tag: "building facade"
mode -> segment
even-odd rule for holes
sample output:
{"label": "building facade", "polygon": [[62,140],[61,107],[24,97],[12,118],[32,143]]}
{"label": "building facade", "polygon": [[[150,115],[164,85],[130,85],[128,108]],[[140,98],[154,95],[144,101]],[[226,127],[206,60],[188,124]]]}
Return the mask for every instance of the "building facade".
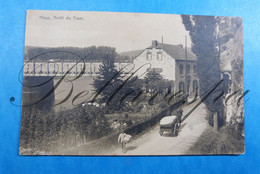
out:
{"label": "building facade", "polygon": [[[136,68],[137,68],[143,65],[149,65],[149,70],[154,70],[160,73],[165,80],[173,81],[173,90],[176,92],[181,91],[185,91],[185,93],[189,95],[194,91],[198,91],[199,83],[199,79],[197,75],[197,67],[196,63],[197,59],[195,55],[194,56],[190,50],[184,48],[183,45],[173,45],[161,43],[157,41],[152,41],[152,45],[144,50],[134,57],[133,62]],[[138,74],[141,78],[144,78],[143,71]]]}

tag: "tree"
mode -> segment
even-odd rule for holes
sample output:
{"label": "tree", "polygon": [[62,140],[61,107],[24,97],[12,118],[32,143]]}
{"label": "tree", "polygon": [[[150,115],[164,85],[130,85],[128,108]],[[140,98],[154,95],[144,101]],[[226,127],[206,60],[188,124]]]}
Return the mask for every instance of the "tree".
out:
{"label": "tree", "polygon": [[115,48],[103,47],[104,48],[99,51],[103,53],[102,57],[103,61],[102,65],[99,67],[99,71],[100,73],[94,80],[93,87],[94,85],[95,91],[96,93],[100,93],[102,102],[107,102],[107,101],[112,93],[122,82],[122,81],[120,78],[121,73],[117,71],[115,66],[114,64],[114,60],[116,56]]}
{"label": "tree", "polygon": [[110,105],[111,111],[119,110],[124,108],[125,107],[124,102],[131,99],[131,97],[136,96],[140,90],[141,90],[142,86],[140,86],[140,81],[137,76],[132,75],[131,73],[127,74],[122,73],[125,70],[117,70],[114,64],[115,58],[118,57],[117,53],[116,53],[114,48],[106,47],[102,47],[102,49],[99,49],[97,52],[98,55],[102,56],[103,62],[99,69],[100,74],[94,79],[94,81],[93,85],[97,96],[100,95],[99,101],[107,103]]}
{"label": "tree", "polygon": [[156,71],[153,68],[150,72],[149,70],[144,79],[146,86],[146,87],[149,91],[156,92],[156,89],[158,92],[159,88],[160,83],[159,85],[158,83],[164,78],[160,75],[160,73]]}
{"label": "tree", "polygon": [[[217,32],[218,18],[211,16],[198,16],[182,15],[182,20],[185,27],[187,31],[189,31],[192,43],[192,50],[196,55],[198,59],[197,62],[197,67],[199,67],[197,71],[200,81],[200,92],[201,98],[210,87],[217,83],[221,80],[220,63],[220,46],[219,41],[217,36]],[[214,101],[219,94],[222,90],[222,84],[214,91],[218,91],[211,94],[207,99],[205,103],[208,109],[213,113],[218,112],[218,115],[221,115],[221,113],[223,106],[221,99]]]}
{"label": "tree", "polygon": [[152,91],[152,93],[159,92],[159,94],[162,94],[163,93],[163,89],[167,89],[170,85],[171,83],[172,82],[164,80],[160,73],[153,69],[147,73],[144,79],[145,80],[146,88],[150,91]]}

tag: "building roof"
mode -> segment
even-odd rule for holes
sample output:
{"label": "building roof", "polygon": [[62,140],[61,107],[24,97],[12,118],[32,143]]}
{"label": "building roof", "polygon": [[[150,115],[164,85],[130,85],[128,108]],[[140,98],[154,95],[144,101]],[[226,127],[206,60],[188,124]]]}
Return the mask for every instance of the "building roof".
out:
{"label": "building roof", "polygon": [[[152,48],[161,49],[163,50],[172,57],[176,60],[185,60],[185,49],[182,44],[178,45],[173,45],[161,43],[156,43],[158,44],[148,47],[148,50],[150,47],[150,49]],[[187,49],[187,60],[197,60],[196,56],[189,50],[191,49]]]}
{"label": "building roof", "polygon": [[120,55],[124,56],[128,56],[131,60],[132,59],[134,58],[142,52],[144,51],[142,50],[136,50],[132,51],[129,51],[120,53]]}
{"label": "building roof", "polygon": [[[135,58],[141,54],[144,50],[149,49],[155,48],[157,49],[161,49],[163,50],[172,57],[176,60],[185,60],[185,49],[182,44],[178,45],[175,45],[160,43],[154,40],[152,46],[149,47],[141,51],[139,50],[130,52],[137,54],[133,57]],[[187,51],[187,60],[191,60],[193,61],[197,60],[196,56],[193,54],[190,48],[188,48]]]}

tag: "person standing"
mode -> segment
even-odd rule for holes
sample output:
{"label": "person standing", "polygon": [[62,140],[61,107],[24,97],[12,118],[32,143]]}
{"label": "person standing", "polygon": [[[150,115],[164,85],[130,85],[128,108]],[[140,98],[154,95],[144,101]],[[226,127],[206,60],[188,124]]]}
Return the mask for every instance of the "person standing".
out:
{"label": "person standing", "polygon": [[179,108],[177,112],[178,126],[182,125],[181,124],[181,122],[183,111],[183,110],[181,107],[180,110]]}
{"label": "person standing", "polygon": [[121,134],[120,132],[118,139],[118,143],[122,145],[121,146],[122,150],[124,150],[126,145],[126,141],[125,143],[124,138],[125,138],[127,134],[123,132]]}

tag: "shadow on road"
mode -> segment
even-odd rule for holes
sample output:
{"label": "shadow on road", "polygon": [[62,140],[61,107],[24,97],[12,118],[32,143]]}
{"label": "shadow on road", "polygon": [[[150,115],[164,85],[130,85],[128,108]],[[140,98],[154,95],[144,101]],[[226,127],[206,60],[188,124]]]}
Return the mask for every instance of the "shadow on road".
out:
{"label": "shadow on road", "polygon": [[126,151],[133,150],[137,148],[137,146],[128,146],[130,147],[126,147],[125,150]]}
{"label": "shadow on road", "polygon": [[179,129],[179,133],[180,133],[187,123],[183,123],[183,125],[182,123]]}

